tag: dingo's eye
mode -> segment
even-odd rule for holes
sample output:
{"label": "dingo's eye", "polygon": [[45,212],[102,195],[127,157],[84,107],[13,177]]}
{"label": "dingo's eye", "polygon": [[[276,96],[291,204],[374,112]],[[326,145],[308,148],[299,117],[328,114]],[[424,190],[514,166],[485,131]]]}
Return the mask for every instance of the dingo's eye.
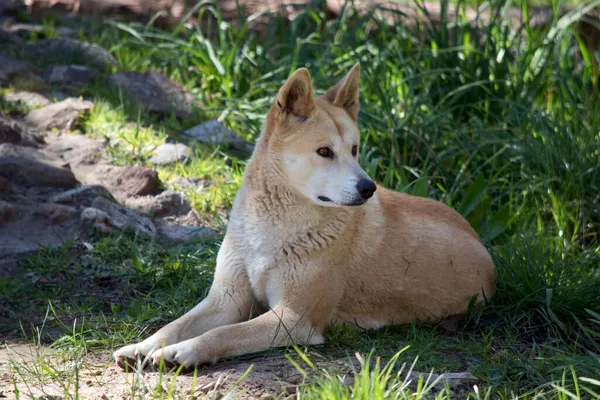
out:
{"label": "dingo's eye", "polygon": [[334,154],[332,150],[328,147],[322,147],[317,150],[317,154],[325,158],[333,158]]}
{"label": "dingo's eye", "polygon": [[357,155],[357,145],[354,145],[352,148],[352,156],[356,157]]}

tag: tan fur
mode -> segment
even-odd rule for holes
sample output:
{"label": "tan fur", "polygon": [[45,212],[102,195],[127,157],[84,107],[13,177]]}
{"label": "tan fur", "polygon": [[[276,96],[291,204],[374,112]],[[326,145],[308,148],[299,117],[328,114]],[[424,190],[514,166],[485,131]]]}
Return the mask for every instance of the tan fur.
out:
{"label": "tan fur", "polygon": [[[378,186],[373,197],[360,206],[346,206],[357,201],[356,182],[367,177],[352,154],[352,146],[360,144],[357,125],[359,69],[358,65],[323,97],[313,98],[309,72],[302,69],[293,74],[280,91],[267,117],[266,125],[246,169],[243,183],[234,202],[228,230],[218,255],[214,281],[208,296],[192,310],[142,342],[116,351],[114,355],[118,363],[137,355],[148,356],[157,364],[162,358],[170,362],[189,366],[293,343],[315,344],[323,342],[323,330],[328,324],[348,323],[371,328],[414,321],[431,323],[465,312],[472,297],[493,296],[495,288],[494,265],[486,249],[466,220],[452,209],[438,202],[393,192]],[[315,151],[327,145],[336,152],[333,159],[322,158]]]}

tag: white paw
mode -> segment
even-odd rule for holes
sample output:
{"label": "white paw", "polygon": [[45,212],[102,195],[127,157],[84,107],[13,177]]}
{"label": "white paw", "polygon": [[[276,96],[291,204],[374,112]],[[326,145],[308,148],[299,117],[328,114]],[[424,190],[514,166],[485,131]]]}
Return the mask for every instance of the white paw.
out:
{"label": "white paw", "polygon": [[127,367],[135,367],[138,361],[143,362],[148,355],[163,346],[165,341],[151,337],[139,343],[122,347],[114,352],[113,356],[117,365],[124,369]]}
{"label": "white paw", "polygon": [[154,351],[149,357],[154,365],[159,367],[162,359],[164,365],[167,366],[176,365],[174,366],[183,365],[184,368],[190,368],[202,363],[203,362],[197,354],[193,347],[185,344],[187,343],[184,342],[172,345]]}

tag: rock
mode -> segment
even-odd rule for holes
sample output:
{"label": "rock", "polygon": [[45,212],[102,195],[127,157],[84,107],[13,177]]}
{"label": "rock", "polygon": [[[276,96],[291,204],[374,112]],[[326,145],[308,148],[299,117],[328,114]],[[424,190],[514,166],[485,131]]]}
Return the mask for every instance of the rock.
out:
{"label": "rock", "polygon": [[86,43],[77,40],[65,38],[52,38],[35,42],[26,46],[26,50],[30,55],[38,58],[46,63],[63,63],[66,59],[72,64],[86,65],[102,71],[107,71],[112,67],[118,67],[118,61],[105,49],[94,44]]}
{"label": "rock", "polygon": [[146,236],[155,237],[157,233],[156,227],[148,218],[141,216],[130,210],[124,208],[102,197],[98,197],[93,202],[91,207],[84,209],[81,215],[82,221],[92,225],[98,229],[107,232],[112,231],[116,229],[121,231],[130,229]]}
{"label": "rock", "polygon": [[53,91],[51,91],[48,96],[51,99],[55,102],[59,102],[69,98],[69,95],[61,91],[55,90]]}
{"label": "rock", "polygon": [[21,157],[9,157],[0,157],[0,175],[12,182],[34,185],[65,188],[72,188],[76,186],[77,182],[72,172],[68,169],[55,167],[32,160]]}
{"label": "rock", "polygon": [[158,177],[158,172],[150,168],[142,167],[128,166],[124,167],[114,166],[98,166],[86,177],[86,182],[102,184],[119,200],[121,201],[129,197],[149,195],[154,195],[160,193],[161,189],[161,183]]}
{"label": "rock", "polygon": [[12,188],[10,185],[10,184],[6,178],[2,177],[0,177],[0,195],[5,194],[12,193]]}
{"label": "rock", "polygon": [[228,145],[239,150],[251,152],[255,146],[245,141],[227,128],[220,122],[216,120],[211,120],[198,125],[185,131],[184,134],[204,143],[215,145]]}
{"label": "rock", "polygon": [[80,235],[80,231],[81,222],[77,219],[73,219],[53,226],[46,218],[40,218],[34,214],[35,212],[26,208],[20,209],[21,217],[6,224],[0,224],[0,269],[5,267],[4,263],[15,265],[19,260],[37,250],[41,247],[52,248],[62,246],[68,241]]}
{"label": "rock", "polygon": [[45,148],[46,152],[59,155],[62,160],[70,165],[77,175],[83,167],[87,167],[85,169],[91,169],[104,158],[105,154],[104,146],[105,140],[94,138],[79,134],[67,134],[55,135],[48,133],[48,144]]}
{"label": "rock", "polygon": [[441,385],[448,384],[451,388],[455,388],[459,386],[469,386],[478,382],[480,380],[469,372],[461,372],[459,373],[445,373],[441,374],[440,381],[444,383]]}
{"label": "rock", "polygon": [[210,186],[209,182],[201,178],[197,177],[187,178],[189,177],[179,177],[170,182],[170,184],[175,186],[181,189],[187,189],[202,188]]}
{"label": "rock", "polygon": [[[27,34],[34,33],[44,33],[45,29],[44,25],[40,24],[14,23],[3,29],[6,31],[15,34],[19,34],[23,33]],[[55,32],[56,35],[62,37],[70,37],[78,35],[78,30],[73,28],[67,27],[58,27]]]}
{"label": "rock", "polygon": [[41,204],[38,209],[37,212],[48,217],[53,225],[58,224],[72,219],[77,215],[77,211],[74,207],[57,204],[48,203],[44,204]]}
{"label": "rock", "polygon": [[468,372],[436,374],[434,373],[427,373],[415,371],[410,373],[409,379],[413,381],[413,383],[417,382],[420,375],[432,382],[438,380],[435,386],[439,389],[443,389],[447,384],[449,388],[454,389],[463,386],[469,386],[478,382],[480,380]]}
{"label": "rock", "polygon": [[197,226],[188,226],[176,225],[162,224],[158,226],[158,232],[164,239],[175,242],[184,243],[194,242],[209,239],[214,239],[218,236],[215,231],[207,227]]}
{"label": "rock", "polygon": [[27,123],[41,130],[47,130],[52,128],[65,129],[69,129],[73,122],[82,114],[93,107],[93,102],[73,98],[69,98],[60,102],[51,104],[41,108],[31,111],[24,119]]}
{"label": "rock", "polygon": [[181,161],[185,161],[191,157],[192,153],[189,147],[183,144],[179,143],[166,143],[157,147],[154,151],[149,161],[155,165],[165,165],[175,163]]}
{"label": "rock", "polygon": [[24,146],[12,143],[7,142],[3,143],[0,143],[0,157],[20,157],[28,160],[45,163],[55,167],[60,167],[61,164],[59,159],[46,154],[40,149],[33,148],[28,146]]}
{"label": "rock", "polygon": [[103,185],[85,185],[80,187],[64,192],[54,196],[50,199],[51,203],[73,204],[82,205],[89,207],[97,197],[102,197],[112,202],[116,202],[116,201],[109,191]]}
{"label": "rock", "polygon": [[190,203],[178,193],[174,191],[167,190],[156,196],[145,196],[132,199],[128,199],[125,203],[126,206],[144,214],[154,217],[177,216],[188,214],[191,210]]}
{"label": "rock", "polygon": [[79,65],[55,65],[47,68],[43,71],[43,75],[47,82],[53,85],[59,85],[75,89],[79,89],[86,85],[99,75],[97,71],[88,67]]}
{"label": "rock", "polygon": [[28,62],[14,59],[5,54],[0,51],[0,86],[5,86],[17,79],[39,79],[37,68],[32,64]]}
{"label": "rock", "polygon": [[21,2],[18,0],[3,0],[0,4],[0,15],[3,15],[11,13],[17,11],[21,6]]}
{"label": "rock", "polygon": [[23,146],[38,147],[44,143],[44,138],[37,133],[31,130],[14,120],[8,120],[0,117],[0,143],[8,143],[21,145]]}
{"label": "rock", "polygon": [[40,94],[35,92],[21,91],[11,92],[5,94],[4,97],[7,101],[18,104],[23,105],[31,109],[42,107],[50,104],[50,100],[44,96]]}
{"label": "rock", "polygon": [[0,224],[4,224],[12,221],[18,218],[19,214],[17,208],[13,205],[7,202],[0,200]]}
{"label": "rock", "polygon": [[184,88],[178,85],[165,76],[155,71],[146,71],[145,73],[131,72],[125,72],[113,74],[109,78],[109,83],[121,89],[138,102],[147,111],[169,114],[173,113],[179,118],[186,120],[192,119],[191,110],[194,99]]}

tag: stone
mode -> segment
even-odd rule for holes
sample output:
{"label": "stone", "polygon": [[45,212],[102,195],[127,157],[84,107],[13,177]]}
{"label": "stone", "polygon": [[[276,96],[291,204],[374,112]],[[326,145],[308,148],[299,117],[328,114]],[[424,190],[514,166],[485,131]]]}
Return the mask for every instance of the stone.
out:
{"label": "stone", "polygon": [[184,177],[179,177],[168,183],[180,189],[189,189],[202,188],[210,186],[210,184],[207,180],[197,177],[190,177],[192,178]]}
{"label": "stone", "polygon": [[80,187],[61,193],[50,198],[50,202],[53,203],[70,204],[83,205],[89,207],[97,197],[102,197],[112,202],[116,202],[115,198],[112,195],[103,185],[85,185]]}
{"label": "stone", "polygon": [[39,59],[43,59],[47,63],[61,63],[68,59],[71,64],[85,65],[92,67],[102,71],[107,71],[113,67],[118,67],[118,62],[108,51],[98,45],[87,43],[72,39],[66,38],[52,38],[34,42],[26,46],[26,50],[30,55]]}
{"label": "stone", "polygon": [[166,143],[157,147],[154,151],[149,161],[155,165],[166,165],[187,160],[193,155],[189,147],[183,144],[179,143]]}
{"label": "stone", "polygon": [[72,219],[76,216],[77,210],[73,207],[59,204],[47,203],[45,204],[41,204],[38,209],[37,212],[48,217],[52,225],[58,224]]}
{"label": "stone", "polygon": [[6,86],[18,79],[39,79],[38,69],[32,64],[28,62],[14,59],[0,51],[0,86]]}
{"label": "stone", "polygon": [[97,163],[101,162],[105,155],[105,139],[101,139],[90,137],[80,134],[62,134],[58,135],[48,134],[48,143],[45,149],[46,152],[57,155],[73,169],[84,166],[88,169],[93,169]]}
{"label": "stone", "polygon": [[0,175],[12,182],[25,184],[63,188],[72,188],[76,186],[77,182],[73,174],[69,169],[63,168],[59,168],[21,157],[0,157]]}
{"label": "stone", "polygon": [[94,175],[87,179],[88,182],[100,183],[107,187],[110,192],[115,194],[118,199],[128,197],[150,195],[158,194],[161,190],[161,183],[158,177],[157,171],[150,168],[135,166],[120,167],[114,166],[103,166],[95,169]]}
{"label": "stone", "polygon": [[186,226],[180,225],[160,224],[157,229],[160,236],[169,241],[181,243],[187,243],[208,240],[215,240],[218,234],[213,230],[207,227],[199,226]]}
{"label": "stone", "polygon": [[81,218],[84,223],[90,224],[101,231],[108,232],[115,230],[125,231],[126,230],[133,230],[141,234],[152,237],[156,236],[157,232],[156,228],[152,222],[147,218],[139,215],[132,211],[122,207],[102,197],[98,197],[93,202],[90,208],[86,208],[82,211]]}
{"label": "stone", "polygon": [[60,102],[54,103],[32,111],[24,118],[25,122],[41,130],[48,130],[52,128],[63,129],[69,129],[74,121],[87,111],[93,107],[93,102],[73,98],[69,98]]}
{"label": "stone", "polygon": [[438,389],[443,389],[447,385],[451,389],[455,389],[462,386],[469,386],[476,383],[480,380],[468,372],[450,373],[444,373],[440,374],[414,371],[410,373],[409,379],[415,383],[418,382],[419,377],[422,376],[427,380],[428,378],[431,383],[437,380],[435,387]]}
{"label": "stone", "polygon": [[146,196],[129,199],[125,202],[126,206],[144,214],[154,217],[176,216],[187,215],[191,210],[190,202],[184,198],[178,193],[174,191],[168,190],[156,196]]}
{"label": "stone", "polygon": [[15,264],[26,256],[36,251],[41,247],[52,248],[63,246],[65,242],[74,239],[80,235],[81,222],[77,219],[72,219],[56,225],[52,225],[48,219],[36,216],[34,211],[26,209],[19,209],[21,214],[20,218],[4,224],[0,224],[0,270],[3,266],[3,262],[9,265]]}
{"label": "stone", "polygon": [[16,11],[22,6],[20,1],[18,0],[3,0],[0,4],[0,15],[3,15],[12,13]]}
{"label": "stone", "polygon": [[253,145],[245,141],[227,128],[227,127],[217,120],[211,120],[198,125],[185,131],[184,134],[197,140],[204,143],[211,144],[215,146],[220,145],[228,145],[239,150],[250,152],[252,152],[254,147]]}
{"label": "stone", "polygon": [[18,121],[5,119],[0,116],[0,143],[8,143],[33,147],[38,147],[44,143],[43,137],[36,132],[30,129],[19,122]]}
{"label": "stone", "polygon": [[47,105],[51,103],[49,99],[39,93],[26,91],[19,91],[15,92],[10,92],[5,94],[4,97],[7,101],[21,105],[25,106],[31,109],[42,107]]}
{"label": "stone", "polygon": [[17,208],[12,204],[5,201],[0,200],[0,224],[4,224],[12,221],[18,219],[19,215]]}
{"label": "stone", "polygon": [[133,72],[122,72],[111,75],[108,79],[110,84],[122,90],[134,99],[145,109],[151,112],[167,114],[173,113],[179,118],[185,120],[192,120],[191,108],[195,99],[185,89],[172,81],[164,75],[154,71],[146,71],[145,73]]}
{"label": "stone", "polygon": [[[4,28],[5,31],[14,34],[23,34],[38,33],[42,34],[46,31],[44,25],[40,24],[18,23],[14,23]],[[58,27],[55,31],[56,36],[63,37],[72,37],[78,35],[78,30],[73,28],[67,27]]]}
{"label": "stone", "polygon": [[3,194],[13,193],[12,192],[12,188],[10,185],[9,181],[5,178],[0,176],[0,195]]}
{"label": "stone", "polygon": [[95,69],[80,65],[55,65],[47,68],[43,71],[43,76],[49,84],[58,85],[75,89],[79,89],[83,87],[94,79],[100,75]]}

